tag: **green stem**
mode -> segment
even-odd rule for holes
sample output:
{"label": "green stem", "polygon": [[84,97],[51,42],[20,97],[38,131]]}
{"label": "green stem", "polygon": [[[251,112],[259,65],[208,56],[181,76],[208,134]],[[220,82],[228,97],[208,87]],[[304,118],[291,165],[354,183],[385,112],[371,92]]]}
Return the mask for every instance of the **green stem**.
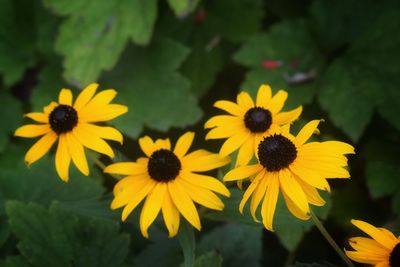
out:
{"label": "green stem", "polygon": [[315,224],[318,229],[328,242],[334,249],[337,253],[342,259],[346,264],[349,267],[354,267],[354,265],[350,260],[344,253],[343,251],[336,243],[328,232],[323,225],[316,215],[311,210],[311,217]]}
{"label": "green stem", "polygon": [[[92,153],[88,153],[88,155],[98,167],[102,170],[103,170],[107,167],[106,166],[103,162],[100,161],[98,157],[97,157]],[[117,180],[119,180],[122,178],[119,175],[107,173],[111,176]]]}

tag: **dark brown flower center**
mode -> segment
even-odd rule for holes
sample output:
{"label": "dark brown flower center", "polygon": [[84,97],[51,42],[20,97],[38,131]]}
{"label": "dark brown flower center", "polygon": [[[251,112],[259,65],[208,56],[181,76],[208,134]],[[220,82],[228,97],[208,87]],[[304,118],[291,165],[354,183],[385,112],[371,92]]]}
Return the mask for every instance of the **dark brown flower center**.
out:
{"label": "dark brown flower center", "polygon": [[161,149],[154,152],[151,156],[148,163],[148,172],[151,177],[155,180],[159,182],[168,182],[175,179],[179,173],[181,169],[181,162],[175,154],[169,150]]}
{"label": "dark brown flower center", "polygon": [[246,113],[244,117],[245,126],[252,132],[255,133],[259,133],[264,132],[269,129],[272,123],[272,115],[270,111],[266,109],[264,109],[260,107],[256,107],[249,109]]}
{"label": "dark brown flower center", "polygon": [[49,120],[50,126],[53,131],[58,134],[65,133],[70,131],[77,125],[78,121],[78,116],[77,112],[72,106],[66,105],[59,105],[51,112],[49,116]]}
{"label": "dark brown flower center", "polygon": [[393,249],[391,253],[390,254],[389,261],[389,265],[392,267],[400,267],[400,243],[398,243]]}
{"label": "dark brown flower center", "polygon": [[297,150],[294,144],[287,138],[279,134],[275,134],[267,137],[258,145],[258,156],[260,164],[264,167],[269,171],[278,171],[282,169],[286,168],[296,159],[297,155]]}

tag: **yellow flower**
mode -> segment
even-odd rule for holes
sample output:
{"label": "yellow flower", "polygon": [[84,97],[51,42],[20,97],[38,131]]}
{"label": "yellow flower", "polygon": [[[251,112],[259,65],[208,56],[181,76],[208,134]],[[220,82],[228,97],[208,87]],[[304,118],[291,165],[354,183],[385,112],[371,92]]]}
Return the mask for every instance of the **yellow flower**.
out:
{"label": "yellow flower", "polygon": [[225,175],[224,181],[232,181],[244,179],[248,177],[254,177],[250,185],[247,189],[240,204],[239,209],[242,213],[245,204],[251,195],[250,211],[253,217],[257,222],[256,209],[264,197],[261,210],[262,220],[265,227],[272,231],[273,218],[279,193],[281,191],[290,212],[295,216],[306,221],[310,216],[309,203],[318,206],[323,206],[325,202],[318,193],[317,189],[330,191],[330,188],[326,178],[350,178],[349,172],[345,168],[347,164],[347,159],[344,154],[354,153],[354,149],[351,145],[337,141],[315,142],[305,143],[317,129],[320,120],[314,120],[305,125],[295,138],[289,131],[289,124],[274,133],[266,137],[259,143],[257,152],[258,164],[246,166],[242,166],[232,170]]}
{"label": "yellow flower", "polygon": [[373,265],[377,267],[396,267],[400,266],[400,242],[399,238],[396,238],[393,233],[384,228],[377,228],[365,222],[358,220],[352,220],[351,223],[373,238],[359,237],[354,237],[349,240],[349,244],[355,251],[345,251],[347,256],[354,261]]}
{"label": "yellow flower", "polygon": [[199,216],[193,201],[213,210],[223,210],[224,204],[213,191],[229,197],[230,193],[222,183],[213,177],[195,173],[207,171],[223,166],[231,162],[229,157],[222,158],[205,150],[197,150],[188,154],[187,153],[194,139],[194,133],[188,132],[179,138],[173,151],[169,139],[159,139],[154,142],[151,138],[147,136],[139,139],[139,145],[147,157],[141,157],[135,162],[116,163],[104,168],[106,173],[128,175],[117,183],[114,189],[114,199],[111,204],[112,210],[125,206],[122,213],[122,221],[125,221],[128,216],[145,197],[146,199],[140,217],[140,228],[143,236],[148,237],[148,229],[161,210],[170,237],[176,236],[180,222],[180,214],[197,229],[201,228]]}
{"label": "yellow flower", "polygon": [[206,139],[227,139],[221,147],[220,152],[220,156],[226,156],[239,149],[236,162],[236,166],[242,166],[247,164],[253,157],[259,143],[265,135],[276,130],[279,126],[287,124],[297,119],[300,115],[302,111],[302,106],[288,112],[279,112],[281,111],[288,96],[287,92],[280,90],[273,97],[270,86],[266,85],[261,85],[258,91],[255,104],[247,92],[242,92],[237,95],[237,103],[223,100],[215,102],[214,106],[231,114],[232,115],[222,115],[214,116],[205,123],[205,128],[214,128],[206,135]]}
{"label": "yellow flower", "polygon": [[109,104],[117,94],[115,90],[111,89],[105,90],[95,95],[98,84],[92,83],[81,92],[73,105],[73,98],[71,90],[67,89],[62,89],[59,94],[58,102],[52,102],[44,108],[44,112],[34,112],[24,115],[40,124],[30,124],[22,126],[15,131],[15,136],[30,138],[42,136],[28,151],[25,156],[25,162],[30,165],[44,156],[58,139],[58,145],[55,158],[55,165],[58,174],[63,181],[68,181],[69,177],[69,167],[71,159],[77,168],[85,175],[89,175],[89,170],[84,148],[85,147],[114,158],[114,153],[112,149],[103,139],[112,140],[122,143],[123,137],[119,131],[111,127],[97,126],[91,123],[98,122],[104,122],[115,118],[127,112],[128,108],[125,105]]}

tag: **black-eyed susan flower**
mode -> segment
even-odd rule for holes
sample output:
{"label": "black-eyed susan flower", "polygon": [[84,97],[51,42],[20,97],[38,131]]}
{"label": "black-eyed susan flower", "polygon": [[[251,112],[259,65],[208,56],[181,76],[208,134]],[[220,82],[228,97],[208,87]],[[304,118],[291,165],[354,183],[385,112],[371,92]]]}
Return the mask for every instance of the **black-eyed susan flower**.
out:
{"label": "black-eyed susan flower", "polygon": [[62,180],[68,181],[69,177],[69,168],[71,159],[77,168],[85,175],[89,175],[89,168],[85,154],[84,147],[88,148],[111,157],[114,157],[113,149],[102,139],[113,140],[122,143],[123,138],[120,132],[114,128],[110,127],[93,125],[96,122],[104,122],[115,118],[127,112],[128,108],[126,106],[115,104],[110,104],[116,95],[116,91],[112,89],[105,90],[95,95],[99,84],[92,83],[81,92],[73,104],[73,96],[71,90],[67,89],[62,89],[59,94],[58,102],[52,102],[44,108],[43,112],[34,112],[24,115],[40,124],[30,124],[22,126],[15,131],[15,136],[31,138],[42,136],[28,151],[25,156],[25,162],[30,165],[44,156],[58,139],[58,144],[55,157],[55,164],[57,172]]}
{"label": "black-eyed susan flower", "polygon": [[395,236],[392,232],[384,228],[377,228],[368,223],[358,220],[352,220],[351,223],[370,236],[372,238],[362,237],[354,237],[349,240],[349,244],[355,250],[351,251],[346,250],[346,255],[351,259],[356,262],[374,265],[376,267],[400,267],[400,238]]}
{"label": "black-eyed susan flower", "polygon": [[196,173],[212,170],[230,163],[230,157],[221,158],[218,154],[214,154],[204,150],[197,150],[188,154],[187,153],[194,139],[194,133],[188,132],[179,138],[173,151],[169,139],[159,139],[154,142],[151,138],[147,136],[139,139],[139,145],[147,157],[141,157],[135,162],[116,163],[104,168],[106,173],[128,175],[118,182],[114,189],[114,198],[111,204],[112,210],[125,206],[122,213],[122,221],[126,220],[128,216],[142,200],[146,198],[140,216],[140,228],[143,236],[148,237],[148,229],[161,210],[170,237],[176,236],[180,223],[180,214],[197,229],[201,228],[199,216],[194,202],[215,210],[222,210],[224,205],[214,192],[230,197],[230,193],[220,181],[210,176]]}
{"label": "black-eyed susan flower", "polygon": [[320,120],[314,120],[305,125],[295,137],[289,133],[289,124],[283,127],[263,139],[258,145],[257,152],[258,164],[242,166],[232,170],[225,175],[224,181],[237,181],[252,176],[252,181],[246,191],[238,209],[242,212],[245,204],[251,196],[250,210],[253,217],[257,222],[256,213],[257,208],[263,199],[261,208],[262,222],[267,229],[273,230],[272,224],[279,193],[281,191],[289,211],[295,216],[303,220],[308,220],[310,216],[309,203],[318,206],[326,204],[317,189],[330,191],[330,188],[326,178],[350,178],[349,172],[345,168],[347,164],[347,158],[343,155],[354,153],[354,149],[351,145],[337,141],[315,142],[305,143],[317,129]]}
{"label": "black-eyed susan flower", "polygon": [[236,162],[236,166],[242,166],[247,164],[253,157],[259,143],[265,135],[275,131],[279,126],[287,124],[297,119],[303,110],[301,106],[293,110],[286,112],[281,112],[288,95],[286,91],[280,89],[273,97],[270,86],[266,85],[261,85],[258,90],[255,103],[247,92],[242,92],[237,95],[237,103],[223,100],[217,101],[214,106],[229,113],[231,115],[218,115],[211,118],[205,123],[205,128],[212,128],[206,136],[206,139],[227,139],[222,146],[219,152],[221,156],[226,156],[239,149]]}

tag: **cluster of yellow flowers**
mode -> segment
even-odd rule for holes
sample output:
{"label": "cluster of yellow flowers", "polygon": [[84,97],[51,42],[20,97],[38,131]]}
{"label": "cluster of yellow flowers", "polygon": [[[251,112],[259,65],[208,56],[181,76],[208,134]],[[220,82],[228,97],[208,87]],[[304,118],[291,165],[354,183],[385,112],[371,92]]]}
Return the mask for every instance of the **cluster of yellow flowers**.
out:
{"label": "cluster of yellow flowers", "polygon": [[[311,215],[309,204],[322,206],[326,203],[317,190],[331,191],[327,179],[334,178],[349,178],[346,154],[354,154],[354,148],[349,144],[337,141],[307,142],[314,133],[318,133],[319,120],[310,121],[294,136],[290,130],[290,124],[299,118],[302,112],[302,106],[287,112],[282,112],[288,93],[282,90],[273,95],[271,89],[267,84],[259,87],[255,102],[247,92],[238,93],[236,102],[221,100],[213,105],[229,114],[211,117],[205,124],[205,128],[210,129],[205,139],[226,139],[218,154],[201,149],[188,152],[195,136],[194,132],[187,132],[178,139],[173,149],[169,138],[153,140],[148,135],[139,139],[139,144],[145,156],[139,158],[134,162],[122,162],[109,165],[103,171],[107,173],[125,175],[114,187],[114,198],[111,204],[112,210],[123,207],[122,220],[126,220],[130,213],[144,200],[144,204],[140,216],[140,228],[143,235],[148,238],[148,229],[161,211],[170,237],[175,236],[179,229],[181,215],[199,231],[201,227],[200,218],[194,202],[214,210],[222,210],[225,206],[216,193],[229,197],[230,193],[223,183],[216,178],[200,173],[209,171],[229,164],[231,160],[229,156],[236,151],[235,167],[224,176],[223,181],[237,181],[240,188],[245,180],[249,183],[239,207],[240,213],[250,198],[250,211],[255,221],[259,221],[257,217],[257,208],[261,205],[261,221],[268,230],[273,230],[273,219],[280,191],[290,212],[299,219],[308,220]],[[96,94],[98,84],[93,83],[86,87],[73,102],[71,90],[62,88],[57,102],[52,102],[41,112],[28,113],[25,116],[39,123],[22,126],[16,130],[15,135],[29,138],[42,136],[26,153],[25,160],[28,166],[43,157],[58,139],[58,145],[55,156],[55,166],[58,174],[63,181],[67,182],[69,178],[69,168],[71,160],[84,175],[89,175],[89,169],[85,153],[85,147],[113,158],[114,152],[105,139],[123,143],[123,136],[117,129],[106,126],[99,126],[92,123],[109,121],[127,112],[126,106],[111,103],[117,93],[112,88]],[[355,261],[383,266],[399,266],[400,252],[399,240],[387,230],[375,227],[360,221],[352,221],[355,225],[370,235],[373,239],[357,237],[350,240],[350,244],[356,251],[345,251],[349,257]]]}

